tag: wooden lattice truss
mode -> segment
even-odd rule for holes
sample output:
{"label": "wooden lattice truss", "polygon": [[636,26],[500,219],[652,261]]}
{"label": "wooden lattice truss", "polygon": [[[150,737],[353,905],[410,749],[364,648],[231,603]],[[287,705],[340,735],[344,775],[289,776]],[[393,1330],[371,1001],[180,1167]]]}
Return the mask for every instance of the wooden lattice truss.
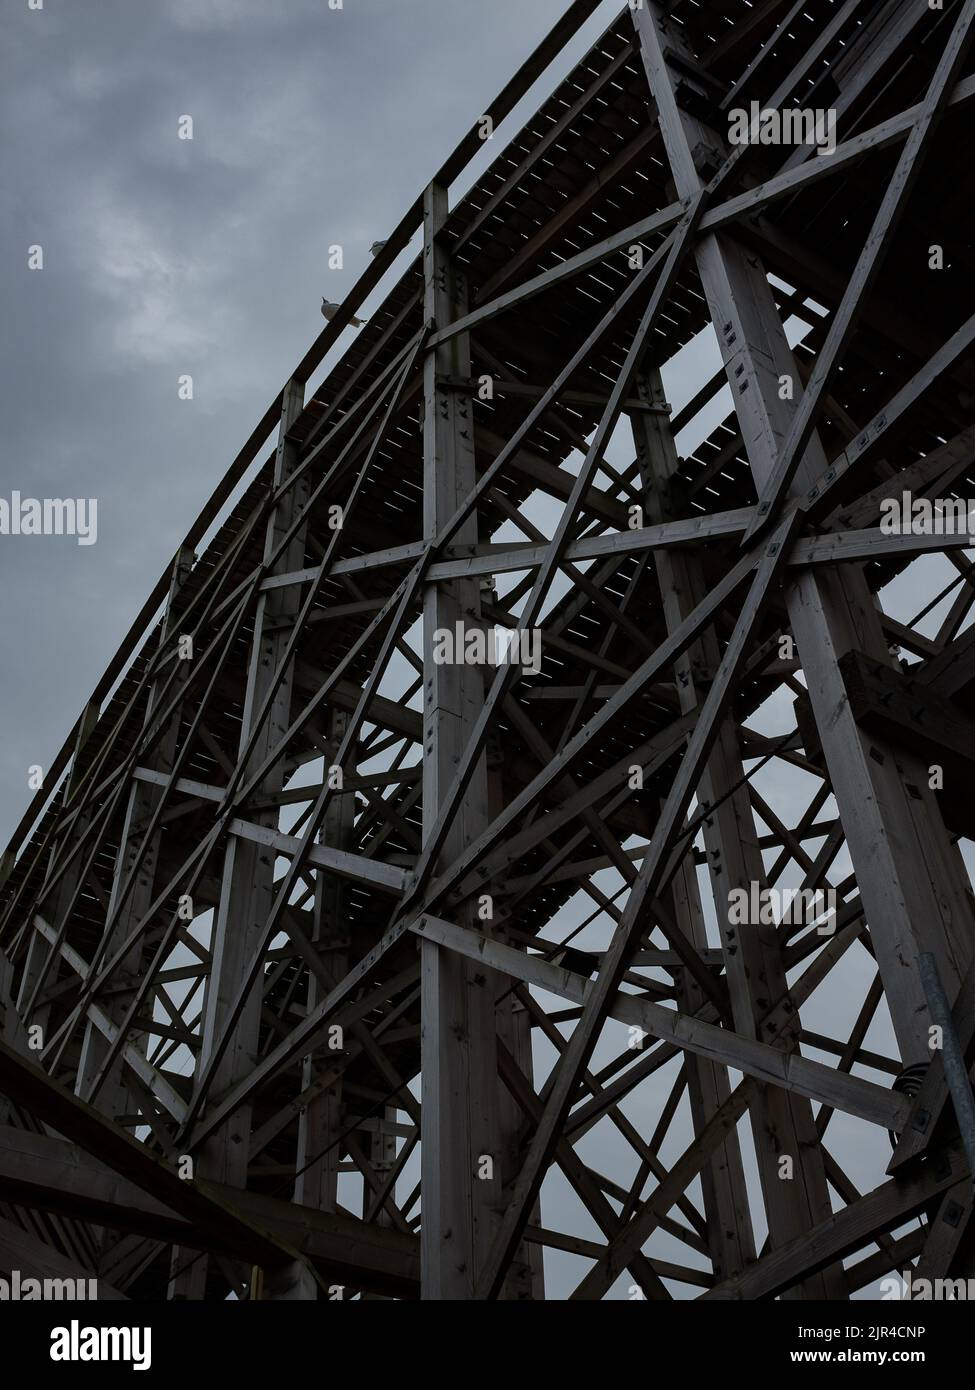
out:
{"label": "wooden lattice truss", "polygon": [[[975,914],[962,850],[973,829],[974,578],[963,535],[889,534],[879,525],[884,498],[975,496],[971,301],[969,51],[975,0],[933,10],[915,0],[648,4],[625,11],[453,210],[447,192],[482,146],[480,120],[400,224],[276,400],[193,529],[86,708],[4,858],[0,1123],[0,1251],[25,1269],[97,1271],[104,1291],[139,1297],[421,1296],[440,1298],[578,1296],[845,1298],[893,1269],[942,1275],[969,1268],[971,1180],[918,956],[932,956],[968,1065],[975,1040]],[[754,103],[833,110],[837,148],[728,143],[730,112]],[[439,662],[434,643],[457,628],[541,634],[537,667]],[[736,922],[729,895],[785,886],[837,894],[828,922]],[[343,357],[311,393],[310,376],[418,229],[424,245]],[[596,7],[577,0],[487,114],[500,123]],[[685,380],[692,362],[700,376],[675,412],[664,389]],[[274,457],[248,474],[275,427]]]}

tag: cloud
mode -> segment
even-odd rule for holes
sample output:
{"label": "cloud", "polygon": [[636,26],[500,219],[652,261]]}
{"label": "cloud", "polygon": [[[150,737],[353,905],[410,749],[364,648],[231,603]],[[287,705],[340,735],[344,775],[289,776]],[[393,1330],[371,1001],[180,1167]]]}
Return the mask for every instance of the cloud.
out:
{"label": "cloud", "polygon": [[111,198],[94,203],[86,212],[89,238],[89,263],[93,289],[112,302],[112,327],[107,347],[130,362],[169,363],[181,356],[198,358],[214,346],[214,335],[201,314],[185,315],[186,292],[206,280],[206,269],[185,247],[172,246],[170,237],[151,225],[131,203],[123,205]]}
{"label": "cloud", "polygon": [[282,23],[285,19],[285,7],[279,3],[268,4],[265,0],[168,0],[166,10],[172,23],[182,29],[203,32],[224,29],[238,30],[245,25]]}

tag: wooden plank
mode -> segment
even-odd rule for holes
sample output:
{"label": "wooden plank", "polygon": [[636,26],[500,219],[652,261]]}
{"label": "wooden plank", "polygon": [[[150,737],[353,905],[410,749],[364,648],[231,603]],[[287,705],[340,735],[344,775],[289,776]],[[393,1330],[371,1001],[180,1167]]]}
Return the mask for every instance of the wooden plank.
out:
{"label": "wooden plank", "polygon": [[755,520],[746,535],[746,541],[758,535],[777,513],[812,435],[823,394],[827,391],[857,323],[862,306],[878,276],[908,198],[915,185],[938,126],[939,118],[967,53],[975,11],[975,0],[965,0],[896,168],[890,180],[868,236],[840,304],[831,319],[826,339],[817,356],[774,470],[759,496]]}
{"label": "wooden plank", "polygon": [[962,693],[975,679],[975,628],[969,628],[953,641],[946,644],[942,650],[928,659],[921,668],[917,677],[918,683],[940,696],[950,700]]}
{"label": "wooden plank", "polygon": [[[458,334],[469,332],[503,313],[555,288],[567,280],[572,279],[634,244],[671,229],[680,221],[685,208],[679,203],[673,203],[631,225],[524,282],[515,288],[486,301],[453,323],[438,331],[432,340],[434,346],[439,346]],[[510,278],[514,265],[508,265],[499,273],[504,281]],[[546,226],[542,232],[548,238],[552,233],[552,226]],[[529,259],[526,248],[521,254],[525,261]],[[490,291],[490,282],[482,291],[482,295]],[[566,217],[569,209],[563,209],[561,216]]]}
{"label": "wooden plank", "polygon": [[842,478],[866,456],[886,433],[919,398],[935,382],[960,358],[966,354],[975,340],[975,315],[972,315],[924,364],[857,436],[838,458],[834,460],[805,493],[805,505],[811,517],[817,517],[827,510],[836,495],[834,490]]}
{"label": "wooden plank", "polygon": [[0,1267],[8,1276],[17,1270],[22,1291],[28,1279],[51,1281],[50,1290],[56,1288],[61,1292],[50,1295],[56,1298],[68,1291],[69,1282],[74,1299],[86,1297],[90,1289],[95,1291],[96,1301],[128,1301],[126,1295],[90,1270],[79,1265],[52,1246],[44,1243],[30,1235],[21,1227],[0,1217]]}
{"label": "wooden plank", "polygon": [[[193,1248],[194,1228],[184,1215],[147,1192],[123,1172],[118,1172],[64,1138],[0,1127],[0,1194],[7,1200],[44,1211],[60,1212],[103,1224],[115,1230],[128,1231]],[[345,1213],[323,1212],[308,1206],[237,1190],[212,1182],[200,1184],[202,1199],[210,1203],[221,1222],[233,1211],[248,1229],[264,1229],[282,1244],[274,1260],[277,1264],[290,1247],[307,1257],[325,1278],[389,1292],[401,1297],[416,1297],[419,1291],[419,1243],[416,1237],[358,1221]],[[201,1229],[198,1234],[213,1242],[213,1249],[234,1256],[241,1248],[221,1231]],[[256,1243],[249,1247],[251,1255],[267,1259],[267,1250]]]}
{"label": "wooden plank", "polygon": [[144,1146],[56,1083],[36,1065],[0,1042],[0,1089],[37,1118],[52,1126],[56,1132],[73,1140],[110,1167],[182,1215],[203,1239],[216,1238],[220,1244],[253,1262],[255,1258],[272,1266],[293,1254],[215,1207],[195,1184],[181,1179],[174,1170],[161,1162]]}
{"label": "wooden plank", "polygon": [[[678,519],[658,525],[588,537],[568,544],[565,554],[566,561],[638,554],[654,549],[701,545],[713,540],[742,534],[751,518],[753,508],[746,507]],[[436,561],[428,569],[430,581],[504,573],[535,568],[543,561],[548,545],[546,544],[478,545],[474,555]],[[422,554],[422,545],[416,544],[396,549],[337,562],[332,571],[334,575],[350,574],[415,560]],[[309,582],[317,571],[306,569],[270,578],[261,585],[264,590]],[[565,477],[571,491],[571,474]]]}
{"label": "wooden plank", "polygon": [[871,661],[861,653],[850,651],[844,655],[839,664],[854,719],[864,728],[878,734],[892,744],[909,748],[924,759],[953,767],[953,777],[971,778],[975,773],[975,732],[970,719],[948,700],[906,673],[898,673],[884,663]]}
{"label": "wooden plank", "polygon": [[[710,209],[702,218],[701,232],[716,231],[740,218],[764,209],[779,198],[807,188],[821,180],[842,172],[869,154],[888,148],[912,130],[922,111],[923,103],[919,103],[848,140],[839,143],[831,155],[814,158],[774,176]],[[961,110],[975,98],[975,77],[961,79],[954,87],[947,105],[949,110]]]}
{"label": "wooden plank", "polygon": [[[896,1176],[908,1165],[921,1158],[939,1135],[943,1134],[948,1116],[950,1094],[941,1050],[929,1050],[929,1063],[914,1101],[908,1123],[903,1132],[898,1131],[899,1138],[887,1170]],[[975,1062],[975,962],[966,974],[952,1008],[952,1019],[961,1050],[968,1066]]]}
{"label": "wooden plank", "polygon": [[[687,1016],[628,993],[616,992],[608,1003],[606,1014],[626,1024],[639,1026],[654,1037],[739,1070],[752,1077],[837,1108],[882,1127],[895,1129],[905,1123],[910,1112],[910,1101],[902,1095],[794,1053],[789,1053],[693,1017]],[[581,976],[455,924],[424,914],[410,929],[423,939],[433,940],[473,960],[501,969],[526,983],[586,1006],[596,993],[598,983]]]}
{"label": "wooden plank", "polygon": [[[307,848],[306,863],[394,894],[402,892],[408,877],[404,870],[376,859],[333,849],[327,846],[313,843]],[[298,837],[282,833],[269,827],[235,817],[227,827],[230,834],[250,843],[269,847],[291,858],[297,855],[304,842]]]}
{"label": "wooden plank", "polygon": [[896,1229],[924,1210],[931,1198],[955,1186],[968,1170],[963,1157],[956,1148],[949,1148],[940,1156],[940,1160],[903,1179],[894,1179],[837,1213],[814,1232],[764,1256],[746,1273],[707,1292],[701,1297],[708,1300],[749,1300],[775,1297],[808,1273],[859,1249],[873,1239],[877,1233]]}

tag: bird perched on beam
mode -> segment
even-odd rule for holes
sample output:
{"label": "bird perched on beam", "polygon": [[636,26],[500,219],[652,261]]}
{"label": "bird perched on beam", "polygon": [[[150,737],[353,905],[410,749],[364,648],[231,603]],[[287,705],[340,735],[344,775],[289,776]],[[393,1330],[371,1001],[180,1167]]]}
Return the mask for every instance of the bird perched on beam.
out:
{"label": "bird perched on beam", "polygon": [[[323,316],[327,321],[331,321],[342,306],[337,303],[329,301],[323,297],[322,299],[321,312]],[[355,327],[363,326],[363,321],[353,315],[350,319],[350,324]]]}
{"label": "bird perched on beam", "polygon": [[384,240],[374,242],[370,249],[371,256],[376,257],[384,250],[388,243],[388,241]]}

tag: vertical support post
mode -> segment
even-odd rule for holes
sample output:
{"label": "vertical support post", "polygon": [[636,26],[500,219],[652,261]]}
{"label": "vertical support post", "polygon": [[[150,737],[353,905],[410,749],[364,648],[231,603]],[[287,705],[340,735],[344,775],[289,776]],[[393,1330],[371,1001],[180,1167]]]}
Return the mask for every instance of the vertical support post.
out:
{"label": "vertical support post", "polygon": [[[204,1066],[223,1030],[223,1021],[268,916],[273,898],[274,853],[269,848],[231,837],[225,855],[222,886],[213,935],[211,973],[207,990],[200,1067]],[[258,600],[240,739],[241,755],[253,730],[256,713],[274,679],[290,635],[286,622],[298,612],[299,593],[290,586],[263,592]],[[256,1062],[261,1005],[261,983],[258,979],[236,1024],[213,1080],[216,1094],[234,1085]],[[231,1117],[208,1144],[204,1166],[209,1177],[237,1186],[245,1186],[250,1124],[249,1106]],[[280,683],[244,774],[246,779],[288,729],[293,682],[289,672]],[[297,448],[287,437],[303,406],[303,384],[292,381],[285,390],[274,474],[275,488],[288,479],[297,461]],[[269,519],[264,555],[268,559],[309,494],[306,479],[284,495]],[[280,572],[302,567],[306,540],[302,528],[277,562]],[[280,762],[268,773],[256,795],[270,797],[283,788],[284,772]],[[252,814],[257,823],[276,827],[279,812],[274,809]]]}
{"label": "vertical support post", "polygon": [[[335,1212],[338,1205],[338,1177],[341,1153],[338,1141],[343,1126],[342,1078],[310,1097],[299,1116],[294,1202],[324,1211]],[[350,941],[347,914],[348,893],[343,881],[319,868],[316,878],[312,943],[323,962],[332,983],[338,983],[348,971]],[[350,793],[333,798],[326,812],[321,836],[323,844],[340,849],[350,848],[354,813],[354,799]],[[282,1292],[275,1283],[268,1297],[310,1300],[318,1298],[318,1286],[306,1264],[298,1262],[290,1270],[290,1280]],[[329,1058],[339,1056],[326,1051],[323,1058],[310,1053],[302,1061],[302,1091],[313,1088],[320,1073],[331,1069]],[[346,711],[332,710],[329,719],[329,748],[336,748],[346,733],[349,717]],[[326,992],[319,978],[309,970],[306,1008],[310,1014]],[[328,779],[328,765],[323,774]]]}
{"label": "vertical support post", "polygon": [[[376,1116],[376,1128],[370,1133],[369,1161],[379,1177],[384,1180],[388,1177],[396,1159],[396,1135],[391,1126],[396,1125],[397,1107],[392,1104],[386,1104]],[[383,1208],[377,1214],[375,1220],[377,1226],[388,1228],[392,1227],[392,1218],[387,1210]],[[367,1215],[373,1201],[366,1185],[364,1183],[363,1200],[363,1216]]]}
{"label": "vertical support post", "polygon": [[[120,895],[136,861],[147,826],[163,794],[161,786],[134,780],[129,794],[108,907],[108,918],[115,916]],[[143,855],[135,881],[115,919],[111,934],[112,942],[123,942],[149,909],[154,897],[156,871],[161,845],[161,832],[157,829]],[[76,1077],[75,1093],[85,1099],[109,1049],[109,1041],[91,1020],[87,1022]],[[124,1061],[119,1057],[101,1087],[94,1104],[107,1115],[114,1116],[139,1107],[126,1081]],[[159,644],[164,647],[175,632],[174,606],[195,560],[194,552],[181,549],[176,555]],[[153,769],[168,776],[176,760],[181,711],[177,707],[147,761]],[[135,988],[141,974],[143,947],[140,940],[128,952],[120,970],[113,972],[113,983],[124,980]],[[116,994],[105,1006],[105,1011],[114,1022],[120,1022],[128,1004],[128,996]],[[147,698],[146,726],[151,722],[160,697],[160,681],[151,684]],[[145,1047],[146,1033],[131,1038],[141,1049]]]}
{"label": "vertical support post", "polygon": [[[386,1181],[395,1163],[396,1157],[396,1134],[389,1126],[396,1124],[397,1108],[394,1104],[386,1104],[376,1114],[373,1127],[368,1133],[367,1155],[371,1166],[380,1181]],[[377,1213],[373,1221],[376,1226],[388,1229],[393,1226],[393,1219],[384,1206]],[[368,1183],[364,1182],[362,1208],[364,1219],[368,1216],[373,1197]],[[361,1301],[387,1301],[386,1296],[363,1291],[360,1295]]]}
{"label": "vertical support post", "polygon": [[[421,1067],[423,1090],[421,1129],[421,1298],[442,1301],[471,1300],[494,1226],[499,1180],[477,1175],[498,1168],[498,1079],[495,1040],[495,975],[424,939],[421,943]],[[423,833],[429,837],[483,701],[483,675],[476,668],[433,661],[435,632],[480,622],[479,581],[468,579],[427,585],[423,602],[424,691]],[[468,334],[461,334],[427,354],[424,366],[424,538],[431,540],[476,483],[472,400],[466,392],[441,390],[441,377],[470,378],[471,364]],[[466,289],[439,239],[448,211],[447,189],[434,182],[424,195],[425,318],[441,329],[466,311]],[[487,823],[486,764],[482,756],[469,783],[443,847],[441,863],[450,863]],[[453,537],[457,545],[477,543],[476,514]],[[464,912],[464,925],[481,926],[472,912]]]}
{"label": "vertical support post", "polygon": [[[294,1201],[326,1211],[336,1211],[338,1170],[341,1156],[335,1141],[341,1130],[342,1084],[340,1079],[310,1100],[300,1115]],[[320,955],[334,984],[339,982],[348,970],[350,941],[347,914],[348,889],[339,877],[318,869],[314,905],[313,944]],[[335,797],[326,811],[322,833],[322,844],[345,850],[350,849],[355,801],[350,793]],[[322,1059],[310,1054],[303,1061],[302,1089],[312,1087],[321,1068],[330,1069],[328,1051]],[[332,710],[329,721],[329,747],[336,748],[347,731],[349,716],[346,711]],[[318,978],[309,971],[307,1005],[310,1014],[326,992]]]}
{"label": "vertical support post", "polygon": [[[509,977],[497,976],[500,992],[496,1015],[497,1035],[528,1082],[533,1085],[532,1018],[512,989],[507,988]],[[544,1301],[544,1262],[542,1245],[523,1240],[511,1263],[502,1293],[504,1301]],[[500,1148],[504,1165],[500,1176],[505,1183],[514,1179],[518,1172],[511,1159],[519,1153],[524,1124],[524,1113],[514,1097],[502,1086],[499,1097]],[[503,754],[497,737],[489,737],[487,745],[489,813],[493,821],[504,810],[503,774]],[[541,1226],[540,1204],[537,1200],[530,1221]],[[507,934],[502,931],[497,935],[503,941]]]}
{"label": "vertical support post", "polygon": [[[736,1129],[715,1149],[701,1176],[710,1256],[715,1280],[719,1282],[742,1271],[756,1255],[741,1149]],[[692,1054],[684,1054],[693,1131],[699,1135],[732,1093],[727,1068]],[[696,868],[692,854],[686,855],[670,886],[669,896],[677,926],[695,946],[705,948],[708,943]],[[677,1004],[679,1011],[693,1016],[706,1000],[702,989],[686,969],[678,967]]]}
{"label": "vertical support post", "polygon": [[[210,971],[205,1000],[202,1044],[196,1064],[200,1075],[225,1031],[227,1017],[272,908],[275,852],[265,846],[231,837],[225,851],[220,898],[215,912]],[[240,737],[240,756],[244,755],[259,709],[279,670],[290,636],[289,622],[299,613],[300,593],[293,585],[262,592],[257,603]],[[209,1137],[196,1163],[197,1174],[237,1187],[246,1187],[252,1106],[245,1103]],[[226,1092],[257,1065],[263,982],[260,974],[234,1026],[213,1078],[214,1094]],[[245,778],[255,771],[289,728],[294,670],[289,670],[280,681],[245,770]],[[275,489],[289,477],[298,462],[298,446],[287,437],[303,409],[304,384],[293,379],[284,391],[273,482]],[[304,477],[281,498],[269,517],[264,554],[267,561],[310,496],[310,481]],[[283,573],[303,567],[305,559],[305,527],[300,528],[280,556],[273,571]],[[171,1297],[203,1297],[207,1262],[205,1256],[189,1268],[192,1285],[171,1285]],[[257,798],[272,798],[284,785],[283,759],[278,761],[254,791]],[[277,829],[278,810],[247,812],[256,823]],[[174,1250],[174,1266],[187,1263],[182,1251]]]}
{"label": "vertical support post", "polygon": [[[788,1052],[798,1048],[799,1018],[787,1003],[787,977],[775,928],[756,923],[740,927],[729,923],[729,894],[734,888],[765,887],[765,873],[733,721],[723,719],[701,783],[700,800],[717,808],[703,826],[709,878],[724,949],[731,1007],[736,1029],[745,1037],[767,1039],[787,1023],[775,1045]],[[779,1087],[760,1087],[750,1113],[764,1203],[772,1245],[780,1245],[828,1218],[831,1213],[827,1182],[810,1102]],[[634,411],[632,421],[651,524],[671,520],[666,500],[678,460],[669,424],[664,415]],[[692,553],[661,551],[654,557],[669,631],[673,631],[706,595],[706,585],[699,561]],[[704,702],[698,687],[712,677],[722,659],[717,636],[711,628],[678,664],[678,689],[682,712],[693,710]],[[801,1292],[809,1298],[845,1298],[842,1270],[836,1265],[804,1282]],[[688,1058],[692,1099],[695,1085],[715,1088],[713,1103],[719,1104],[728,1092],[727,1076],[701,1075],[701,1062]],[[640,395],[650,406],[663,407],[665,399],[660,373],[652,369],[640,380]],[[744,1190],[739,1151],[725,1200],[740,1209]],[[728,1260],[750,1259],[746,1246],[724,1252]],[[782,1179],[781,1157],[792,1158],[794,1177]],[[769,1012],[774,1001],[782,1001],[773,1016]]]}

